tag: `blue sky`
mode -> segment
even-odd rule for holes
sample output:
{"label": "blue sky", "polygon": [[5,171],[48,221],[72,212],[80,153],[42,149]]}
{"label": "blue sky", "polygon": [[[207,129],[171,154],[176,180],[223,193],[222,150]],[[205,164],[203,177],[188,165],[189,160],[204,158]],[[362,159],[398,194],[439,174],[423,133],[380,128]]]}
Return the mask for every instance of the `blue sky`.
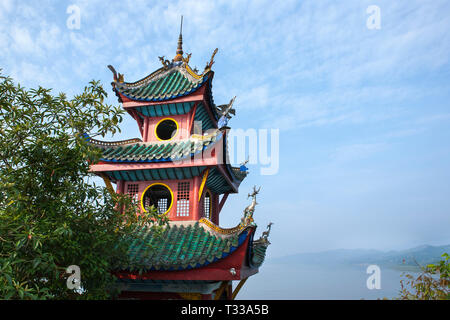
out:
{"label": "blue sky", "polygon": [[[220,48],[215,58],[213,92],[216,104],[226,103],[235,94],[237,114],[229,123],[234,128],[274,128],[280,130],[280,167],[277,175],[261,176],[258,165],[250,165],[251,173],[241,186],[240,194],[230,196],[221,216],[221,226],[228,227],[237,224],[248,201],[245,197],[255,183],[262,186],[255,217],[260,233],[269,221],[274,222],[268,255],[279,256],[290,253],[345,248],[400,249],[422,244],[450,244],[450,84],[450,19],[450,4],[446,1],[260,1],[115,1],[0,1],[0,68],[22,85],[29,87],[44,86],[73,95],[81,91],[91,79],[100,79],[110,94],[108,102],[118,104],[110,86],[112,75],[106,66],[111,63],[129,81],[136,81],[160,67],[159,55],[171,59],[175,54],[180,15],[184,15],[183,35],[185,52],[192,52],[190,65],[202,70],[215,48]],[[377,4],[381,10],[381,29],[369,30],[366,26],[367,6]],[[81,15],[80,30],[71,30],[66,26],[69,5],[78,5]],[[139,137],[139,132],[130,116],[122,124],[123,132],[113,139]]]}

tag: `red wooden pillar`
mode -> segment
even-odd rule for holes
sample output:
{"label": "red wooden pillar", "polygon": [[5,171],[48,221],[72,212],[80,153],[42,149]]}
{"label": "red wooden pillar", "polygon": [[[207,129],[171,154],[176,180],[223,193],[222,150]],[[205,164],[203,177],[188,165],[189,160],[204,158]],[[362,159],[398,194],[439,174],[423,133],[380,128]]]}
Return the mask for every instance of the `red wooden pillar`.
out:
{"label": "red wooden pillar", "polygon": [[199,189],[201,181],[201,177],[199,176],[195,176],[193,179],[193,193],[192,191],[193,197],[192,196],[193,206],[193,214],[192,216],[193,220],[198,220],[200,219],[199,214],[199,203],[198,199],[199,195]]}
{"label": "red wooden pillar", "polygon": [[216,224],[217,225],[219,225],[219,195],[214,193],[212,196],[212,209],[211,207],[212,213],[212,222]]}
{"label": "red wooden pillar", "polygon": [[143,141],[146,142],[149,140],[148,134],[149,128],[149,117],[145,117],[144,122],[144,128]]}
{"label": "red wooden pillar", "polygon": [[192,110],[192,112],[190,116],[190,119],[188,125],[188,138],[191,135],[192,131],[192,127],[196,111],[198,103],[199,102],[196,102]]}
{"label": "red wooden pillar", "polygon": [[125,192],[124,188],[125,182],[124,180],[118,180],[117,183],[117,188],[116,192],[120,194],[126,193]]}

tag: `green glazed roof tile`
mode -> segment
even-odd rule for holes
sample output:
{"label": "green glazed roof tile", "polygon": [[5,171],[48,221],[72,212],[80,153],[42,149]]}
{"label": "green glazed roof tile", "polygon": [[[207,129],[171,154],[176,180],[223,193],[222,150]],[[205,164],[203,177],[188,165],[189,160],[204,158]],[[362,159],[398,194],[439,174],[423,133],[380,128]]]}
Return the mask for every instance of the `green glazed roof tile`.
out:
{"label": "green glazed roof tile", "polygon": [[252,242],[252,253],[251,262],[252,266],[257,267],[261,266],[264,261],[266,253],[266,251],[270,242],[266,240],[266,241],[260,239]]}
{"label": "green glazed roof tile", "polygon": [[160,101],[167,100],[187,95],[197,90],[209,79],[209,75],[205,75],[200,78],[196,78],[192,76],[181,65],[167,70],[163,69],[164,68],[158,70],[153,74],[135,83],[128,83],[114,82],[114,86],[116,91],[133,100],[144,101]]}
{"label": "green glazed roof tile", "polygon": [[116,142],[105,142],[92,139],[91,138],[90,143],[102,149],[101,161],[114,162],[145,162],[168,161],[180,159],[202,151],[210,145],[215,143],[221,139],[222,135],[221,131],[217,130],[210,135],[199,138],[192,138],[188,139],[163,142],[149,142],[145,143],[141,141],[135,143],[135,140],[125,145],[122,141]]}
{"label": "green glazed roof tile", "polygon": [[233,252],[244,243],[250,229],[245,229],[225,237],[220,236],[211,231],[206,230],[197,222],[193,225],[185,226],[169,225],[161,236],[157,236],[150,228],[142,228],[137,230],[123,239],[129,243],[129,248],[128,252],[130,261],[130,265],[148,270],[182,270],[188,268],[195,268],[204,266],[217,260],[224,258]]}

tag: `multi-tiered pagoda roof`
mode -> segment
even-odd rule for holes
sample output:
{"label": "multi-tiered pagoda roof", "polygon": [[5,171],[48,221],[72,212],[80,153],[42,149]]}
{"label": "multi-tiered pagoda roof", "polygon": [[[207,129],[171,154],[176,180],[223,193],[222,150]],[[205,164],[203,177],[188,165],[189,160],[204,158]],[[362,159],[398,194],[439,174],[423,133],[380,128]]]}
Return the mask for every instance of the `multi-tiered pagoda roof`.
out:
{"label": "multi-tiered pagoda roof", "polygon": [[[109,142],[90,139],[90,143],[98,147],[101,152],[100,162],[91,165],[91,171],[103,177],[112,191],[112,182],[116,184],[116,192],[129,194],[142,202],[140,210],[147,210],[149,204],[157,206],[160,213],[168,216],[170,221],[162,236],[156,236],[153,229],[145,227],[126,237],[129,248],[130,265],[121,266],[114,272],[120,280],[123,291],[122,298],[183,298],[206,297],[223,298],[225,287],[228,291],[225,297],[232,298],[238,293],[231,294],[231,280],[244,280],[257,272],[264,260],[266,250],[269,244],[268,238],[269,228],[259,240],[253,240],[256,228],[253,218],[258,190],[254,189],[251,204],[245,209],[242,219],[234,228],[224,229],[219,226],[219,214],[229,194],[238,192],[239,186],[247,175],[245,164],[234,168],[229,162],[227,150],[227,122],[235,112],[232,108],[234,98],[226,105],[216,106],[212,96],[212,80],[215,73],[211,70],[217,48],[201,74],[189,66],[190,54],[184,57],[182,49],[182,37],[180,32],[177,53],[172,61],[160,57],[162,67],[137,82],[124,82],[124,76],[109,66],[114,75],[112,84],[113,90],[126,111],[135,119],[142,137],[133,139]],[[132,266],[139,266],[139,272]]]}

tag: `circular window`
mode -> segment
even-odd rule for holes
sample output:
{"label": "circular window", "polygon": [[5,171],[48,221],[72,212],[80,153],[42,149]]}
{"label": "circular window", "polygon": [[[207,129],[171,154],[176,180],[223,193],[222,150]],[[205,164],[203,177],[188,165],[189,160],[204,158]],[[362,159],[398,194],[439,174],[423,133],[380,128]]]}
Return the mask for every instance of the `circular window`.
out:
{"label": "circular window", "polygon": [[175,120],[170,118],[165,118],[167,119],[163,119],[156,125],[155,130],[156,137],[160,140],[169,140],[173,138],[176,134],[178,130],[178,124]]}
{"label": "circular window", "polygon": [[152,205],[156,208],[159,214],[164,214],[168,212],[171,208],[173,201],[173,193],[167,185],[159,183],[155,183],[146,188],[143,193],[141,200],[141,204],[143,209],[147,212]]}

